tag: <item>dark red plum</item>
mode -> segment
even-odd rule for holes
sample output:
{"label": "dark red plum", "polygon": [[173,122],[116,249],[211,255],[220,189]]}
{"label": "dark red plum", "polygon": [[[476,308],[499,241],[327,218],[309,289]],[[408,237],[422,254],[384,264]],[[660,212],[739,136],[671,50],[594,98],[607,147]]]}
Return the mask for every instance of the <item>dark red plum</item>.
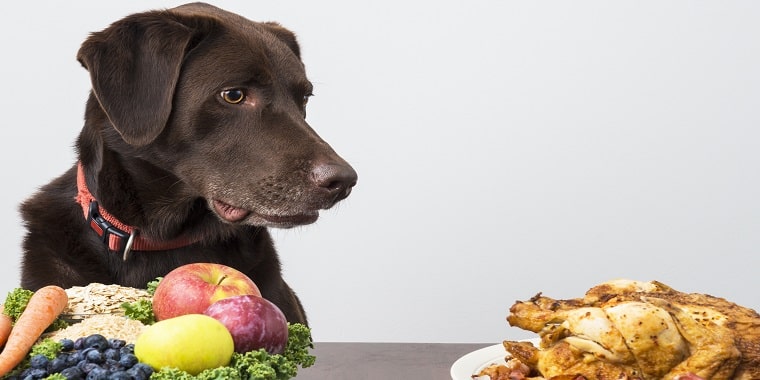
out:
{"label": "dark red plum", "polygon": [[271,302],[261,297],[253,295],[243,295],[222,299],[210,305],[203,314],[216,319],[226,326],[233,338],[235,351],[241,353],[263,348],[271,354],[279,354],[284,351],[288,338],[288,330],[287,321],[281,310]]}

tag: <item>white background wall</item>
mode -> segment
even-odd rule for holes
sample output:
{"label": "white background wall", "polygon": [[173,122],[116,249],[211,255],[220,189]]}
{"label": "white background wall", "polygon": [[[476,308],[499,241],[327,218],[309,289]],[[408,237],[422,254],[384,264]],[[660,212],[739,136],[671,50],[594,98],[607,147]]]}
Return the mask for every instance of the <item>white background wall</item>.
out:
{"label": "white background wall", "polygon": [[[577,297],[595,283],[618,277],[661,280],[681,290],[709,293],[760,309],[760,175],[760,3],[751,1],[402,1],[364,2],[347,1],[220,1],[216,4],[260,21],[277,20],[299,34],[307,69],[316,89],[307,120],[358,170],[361,180],[350,198],[309,227],[274,232],[288,279],[306,304],[317,341],[495,342],[528,336],[505,323],[510,304],[540,292],[553,297]],[[0,207],[2,265],[0,291],[17,286],[22,226],[17,213],[17,203],[74,163],[72,145],[80,128],[89,82],[74,57],[85,36],[130,13],[177,5],[175,1],[85,2],[35,1],[4,4],[0,35],[2,50],[0,77],[0,153],[5,175]]]}

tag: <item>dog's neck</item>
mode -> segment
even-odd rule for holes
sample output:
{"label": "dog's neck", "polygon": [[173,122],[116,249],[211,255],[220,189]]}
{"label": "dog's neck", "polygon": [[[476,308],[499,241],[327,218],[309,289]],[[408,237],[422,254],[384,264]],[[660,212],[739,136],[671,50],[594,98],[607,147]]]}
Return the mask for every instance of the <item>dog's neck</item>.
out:
{"label": "dog's neck", "polygon": [[103,208],[88,188],[83,165],[80,161],[77,166],[77,185],[78,191],[76,199],[83,209],[84,217],[90,226],[101,238],[104,244],[108,246],[109,250],[120,253],[126,261],[131,251],[161,251],[175,249],[196,243],[201,240],[199,237],[181,236],[175,239],[167,240],[155,240],[140,236],[138,228],[123,223]]}

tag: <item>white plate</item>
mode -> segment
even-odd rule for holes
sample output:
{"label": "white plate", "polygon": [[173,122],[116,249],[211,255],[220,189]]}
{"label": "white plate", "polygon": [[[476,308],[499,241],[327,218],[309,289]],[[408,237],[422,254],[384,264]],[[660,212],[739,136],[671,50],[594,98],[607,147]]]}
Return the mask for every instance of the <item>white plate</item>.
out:
{"label": "white plate", "polygon": [[[502,344],[496,344],[469,353],[461,357],[452,365],[450,373],[453,380],[474,380],[473,375],[475,375],[485,368],[493,364],[506,364],[504,359],[508,354]],[[540,339],[531,339],[527,340],[537,346]]]}

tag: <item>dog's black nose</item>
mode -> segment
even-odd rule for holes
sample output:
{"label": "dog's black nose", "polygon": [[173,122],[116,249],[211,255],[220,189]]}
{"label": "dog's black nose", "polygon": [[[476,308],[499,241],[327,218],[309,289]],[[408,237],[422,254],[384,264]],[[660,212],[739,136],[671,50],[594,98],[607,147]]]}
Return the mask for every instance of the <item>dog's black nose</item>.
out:
{"label": "dog's black nose", "polygon": [[326,163],[315,165],[311,172],[311,179],[318,187],[327,191],[333,202],[339,201],[345,198],[350,194],[352,187],[356,184],[358,176],[355,170],[349,164],[342,164]]}

